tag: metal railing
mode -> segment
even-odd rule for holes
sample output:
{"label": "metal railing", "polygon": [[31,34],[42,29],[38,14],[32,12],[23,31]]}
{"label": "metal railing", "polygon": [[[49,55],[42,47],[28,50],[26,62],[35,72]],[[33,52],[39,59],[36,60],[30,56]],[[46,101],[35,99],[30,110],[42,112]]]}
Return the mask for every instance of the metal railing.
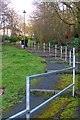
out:
{"label": "metal railing", "polygon": [[[72,91],[72,95],[74,98],[75,86],[75,48],[73,48],[73,67],[65,68],[66,69],[57,70],[45,73],[34,75],[30,76],[26,76],[26,109],[8,118],[7,120],[13,119],[19,116],[21,116],[25,114],[26,114],[26,118],[29,120],[30,119],[30,115],[39,109],[43,107],[48,104],[48,103],[56,98],[62,94],[70,88],[72,87],[73,88]],[[31,110],[30,109],[30,84],[31,80],[35,78],[44,77],[55,73],[59,73],[64,71],[68,71],[66,70],[73,70],[73,77],[72,84],[71,84],[56,94],[54,95],[50,98],[36,107]]]}
{"label": "metal railing", "polygon": [[[41,53],[42,54],[42,53],[45,54],[45,56],[49,56],[50,55],[50,56],[54,56],[56,58],[58,57],[58,58],[61,58],[63,61],[68,62],[71,67],[72,51],[70,47],[67,46],[60,46],[56,44],[55,45],[52,45],[51,43],[48,43],[48,44],[47,43],[40,44],[39,42],[37,45],[35,42],[33,42],[34,44],[33,46],[28,46],[28,50],[30,50],[31,52],[33,52],[33,53]],[[46,53],[46,54],[45,54]],[[69,58],[69,59],[68,59]]]}

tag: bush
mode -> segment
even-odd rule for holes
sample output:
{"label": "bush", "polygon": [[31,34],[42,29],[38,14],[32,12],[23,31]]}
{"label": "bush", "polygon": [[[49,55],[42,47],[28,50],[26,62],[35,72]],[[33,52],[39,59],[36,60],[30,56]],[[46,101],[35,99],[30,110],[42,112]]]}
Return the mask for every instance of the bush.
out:
{"label": "bush", "polygon": [[72,40],[71,47],[75,47],[78,51],[80,49],[79,46],[80,42],[80,38],[75,38]]}
{"label": "bush", "polygon": [[9,40],[9,36],[5,35],[0,35],[0,41],[8,42],[7,41]]}
{"label": "bush", "polygon": [[8,41],[9,40],[9,36],[6,35],[5,37],[5,41]]}
{"label": "bush", "polygon": [[14,36],[10,36],[12,37],[9,37],[9,41],[12,42],[17,42],[18,40],[18,38]]}
{"label": "bush", "polygon": [[57,39],[53,39],[51,40],[50,41],[51,45],[53,45],[58,44],[58,43]]}
{"label": "bush", "polygon": [[20,35],[17,37],[18,41],[19,41],[23,40],[21,39],[25,37],[22,35]]}

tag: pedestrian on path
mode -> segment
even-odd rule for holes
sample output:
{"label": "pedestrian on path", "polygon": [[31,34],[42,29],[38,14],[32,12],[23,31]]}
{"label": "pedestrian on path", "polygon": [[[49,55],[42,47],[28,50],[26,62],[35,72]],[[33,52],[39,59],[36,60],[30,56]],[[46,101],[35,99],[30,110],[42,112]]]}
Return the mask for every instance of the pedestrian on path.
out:
{"label": "pedestrian on path", "polygon": [[21,48],[24,48],[24,39],[22,37],[21,44]]}
{"label": "pedestrian on path", "polygon": [[29,38],[25,37],[25,47],[28,47],[28,39]]}

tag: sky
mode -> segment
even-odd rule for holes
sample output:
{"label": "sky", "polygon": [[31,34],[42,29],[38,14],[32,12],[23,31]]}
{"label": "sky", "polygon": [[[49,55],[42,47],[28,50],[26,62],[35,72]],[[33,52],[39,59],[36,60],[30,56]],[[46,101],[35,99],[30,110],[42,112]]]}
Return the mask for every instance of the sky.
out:
{"label": "sky", "polygon": [[33,8],[32,3],[33,0],[12,0],[13,6],[15,9],[15,10],[19,12],[19,14],[23,15],[23,12],[25,9],[27,17],[31,12]]}

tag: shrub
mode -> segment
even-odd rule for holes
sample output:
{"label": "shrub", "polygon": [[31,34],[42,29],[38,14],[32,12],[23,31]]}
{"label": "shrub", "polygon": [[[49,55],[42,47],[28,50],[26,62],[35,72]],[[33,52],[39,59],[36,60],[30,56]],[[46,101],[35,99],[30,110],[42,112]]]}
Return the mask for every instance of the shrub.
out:
{"label": "shrub", "polygon": [[6,35],[5,37],[5,41],[8,41],[9,40],[9,36]]}
{"label": "shrub", "polygon": [[79,46],[80,42],[80,38],[75,38],[72,40],[71,47],[75,47],[78,51],[80,49]]}
{"label": "shrub", "polygon": [[16,38],[20,41],[23,40],[21,39],[25,37],[23,35],[20,35]]}
{"label": "shrub", "polygon": [[50,41],[51,45],[53,45],[58,44],[58,43],[57,39],[53,39],[51,40]]}
{"label": "shrub", "polygon": [[12,42],[17,42],[18,40],[18,38],[14,36],[10,36],[12,37],[9,37],[9,41]]}

